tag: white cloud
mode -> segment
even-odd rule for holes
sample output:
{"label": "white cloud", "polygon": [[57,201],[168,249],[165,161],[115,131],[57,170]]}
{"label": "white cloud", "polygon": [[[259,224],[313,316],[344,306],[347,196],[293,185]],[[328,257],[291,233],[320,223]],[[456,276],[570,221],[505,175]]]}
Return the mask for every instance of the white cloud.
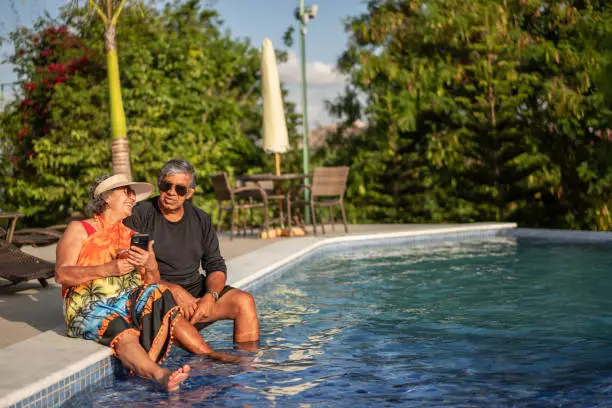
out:
{"label": "white cloud", "polygon": [[[318,125],[327,125],[335,122],[336,118],[330,117],[325,107],[325,100],[333,100],[344,90],[344,83],[322,86],[311,86],[307,88],[308,120],[309,128],[313,129]],[[299,84],[287,85],[288,93],[288,99],[296,104],[296,109],[299,114],[302,110],[301,89]]]}
{"label": "white cloud", "polygon": [[[313,85],[328,85],[343,84],[346,80],[346,76],[338,72],[335,65],[317,61],[313,61],[306,64],[307,79],[307,83]],[[301,67],[299,58],[295,53],[289,52],[287,61],[279,65],[279,74],[281,81],[288,85],[301,83]]]}
{"label": "white cloud", "polygon": [[[319,125],[326,125],[334,122],[336,120],[329,116],[324,103],[327,100],[334,100],[339,93],[343,90],[347,80],[346,76],[338,72],[335,65],[326,63],[319,61],[311,61],[306,64],[307,75],[308,121],[310,130]],[[289,92],[288,99],[295,103],[297,107],[297,111],[301,112],[302,101],[301,100],[301,70],[300,59],[295,53],[289,52],[287,62],[279,64],[279,75],[281,80],[287,88]]]}

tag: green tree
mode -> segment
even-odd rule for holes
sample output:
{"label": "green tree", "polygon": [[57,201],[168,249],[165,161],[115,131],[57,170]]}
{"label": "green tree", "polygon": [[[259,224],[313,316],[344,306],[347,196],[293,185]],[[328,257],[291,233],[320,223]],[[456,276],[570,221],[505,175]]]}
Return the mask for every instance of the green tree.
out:
{"label": "green tree", "polygon": [[521,216],[528,224],[581,229],[609,229],[611,225],[608,211],[612,186],[611,147],[609,136],[610,112],[604,102],[604,95],[596,85],[597,75],[605,65],[605,39],[610,37],[610,3],[606,1],[517,1],[508,5],[516,16],[516,27],[520,29],[522,50],[521,69],[537,77],[532,86],[532,93],[525,110],[525,128],[532,132],[540,150],[546,157],[539,180],[545,187]]}
{"label": "green tree", "polygon": [[[338,137],[320,161],[349,163],[354,174],[348,194],[366,209],[365,217],[372,221],[469,221],[514,220],[524,225],[578,228],[605,228],[601,216],[605,214],[611,174],[607,115],[601,96],[591,77],[602,68],[601,39],[606,36],[608,12],[606,2],[562,2],[538,0],[499,0],[463,2],[456,0],[370,0],[367,13],[348,19],[349,46],[339,61],[340,68],[351,78],[347,92],[331,105],[331,111],[349,123],[359,117],[368,123],[367,137],[344,140]],[[356,153],[342,156],[341,149]]]}
{"label": "green tree", "polygon": [[[261,135],[259,50],[245,40],[235,40],[223,27],[215,12],[201,7],[196,0],[169,5],[162,9],[127,6],[122,11],[122,27],[117,32],[117,42],[121,44],[119,63],[122,68],[121,83],[125,112],[130,119],[128,129],[133,178],[156,183],[156,175],[163,163],[172,157],[182,157],[191,161],[197,169],[200,182],[194,202],[210,211],[216,208],[208,175],[222,171],[237,174],[272,170],[274,163],[258,145]],[[80,69],[53,89],[46,97],[44,106],[47,110],[47,132],[32,134],[30,157],[18,157],[28,165],[13,168],[1,179],[6,191],[3,207],[26,212],[27,223],[41,225],[61,221],[72,212],[83,210],[87,200],[87,188],[96,177],[110,172],[111,156],[108,89],[106,79],[106,51],[98,36],[103,30],[101,19],[85,18],[89,12],[86,7],[65,9],[58,21],[42,20],[31,30],[22,30],[14,34],[15,52],[11,59],[27,82],[37,82],[36,71],[45,69],[33,56],[40,52],[31,39],[50,26],[67,25],[76,39],[82,43],[82,55],[88,57]],[[29,97],[24,89],[23,98],[9,106],[2,114],[2,136],[11,147],[7,153],[15,158],[24,110],[21,101]],[[286,102],[291,140],[296,140],[294,106]],[[67,51],[56,43],[52,51],[62,63],[70,60]]]}

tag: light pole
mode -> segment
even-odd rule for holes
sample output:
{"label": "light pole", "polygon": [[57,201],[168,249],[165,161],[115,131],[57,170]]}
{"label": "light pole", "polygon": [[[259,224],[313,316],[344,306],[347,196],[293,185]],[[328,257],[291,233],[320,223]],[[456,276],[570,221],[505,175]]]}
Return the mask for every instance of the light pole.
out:
{"label": "light pole", "polygon": [[[303,173],[305,176],[309,173],[308,133],[307,97],[306,69],[305,38],[307,30],[307,25],[310,20],[316,17],[318,6],[315,4],[309,7],[304,7],[304,0],[300,0],[299,8],[295,13],[300,25],[300,39],[301,61],[301,70],[302,82],[301,86],[302,98],[302,121],[303,139],[302,143],[303,149]],[[310,214],[308,204],[303,208],[305,212],[304,217],[306,223],[310,223]],[[304,190],[304,200],[309,203],[309,191],[306,187]],[[305,177],[304,182],[307,186],[309,183],[309,179]]]}

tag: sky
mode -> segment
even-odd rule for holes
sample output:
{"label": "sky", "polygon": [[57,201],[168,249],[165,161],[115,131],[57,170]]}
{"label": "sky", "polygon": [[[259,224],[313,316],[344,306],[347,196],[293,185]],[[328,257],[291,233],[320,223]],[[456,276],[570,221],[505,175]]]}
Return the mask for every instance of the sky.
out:
{"label": "sky", "polygon": [[[358,15],[367,10],[363,0],[305,0],[306,7],[315,3],[318,5],[317,17],[309,22],[306,40],[307,79],[308,87],[307,98],[309,125],[311,129],[319,124],[325,125],[333,122],[325,110],[324,101],[334,99],[343,88],[346,79],[335,70],[337,59],[346,47],[347,36],[344,30],[343,20],[348,16]],[[299,4],[299,0],[203,0],[202,4],[213,3],[221,18],[234,37],[249,38],[254,46],[260,47],[264,38],[268,37],[277,48],[285,49],[282,39],[287,28],[292,25],[296,27],[293,46],[287,50],[289,54],[288,62],[279,66],[279,77],[289,90],[289,99],[297,104],[298,110],[301,111],[301,85],[299,36],[294,13]],[[60,6],[69,0],[0,0],[0,35],[4,36],[18,26],[30,26],[34,20],[46,11],[53,16],[57,15]],[[0,64],[0,83],[7,83],[17,80],[8,64]],[[6,44],[0,48],[3,58],[12,49]]]}

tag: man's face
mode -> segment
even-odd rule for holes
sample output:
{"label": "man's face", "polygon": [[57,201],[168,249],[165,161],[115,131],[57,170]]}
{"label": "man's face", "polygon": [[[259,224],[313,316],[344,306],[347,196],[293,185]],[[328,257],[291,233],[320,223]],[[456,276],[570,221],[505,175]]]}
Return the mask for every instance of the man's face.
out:
{"label": "man's face", "polygon": [[182,207],[186,199],[191,198],[194,192],[194,189],[189,188],[191,180],[191,173],[177,173],[166,176],[159,184],[160,196],[159,203],[166,211],[177,211]]}

